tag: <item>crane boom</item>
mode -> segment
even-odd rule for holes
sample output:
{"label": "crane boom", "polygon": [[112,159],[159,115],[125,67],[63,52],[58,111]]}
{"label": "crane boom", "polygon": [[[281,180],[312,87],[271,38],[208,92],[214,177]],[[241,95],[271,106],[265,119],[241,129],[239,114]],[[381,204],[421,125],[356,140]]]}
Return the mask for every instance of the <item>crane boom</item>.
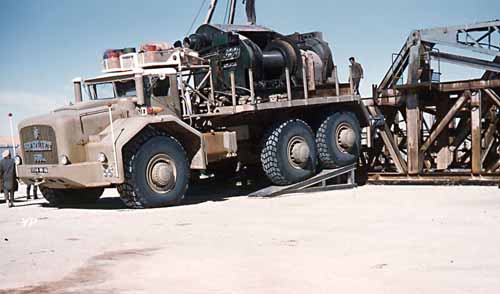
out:
{"label": "crane boom", "polygon": [[[247,6],[246,11],[248,20],[250,24],[255,24],[256,20],[255,19],[255,0],[246,0],[247,4]],[[203,24],[207,24],[211,23],[214,14],[218,1],[219,0],[211,0],[210,6],[209,7],[207,16]],[[237,0],[227,0],[231,2],[230,3],[229,8],[230,8],[228,21],[227,24],[234,24],[236,9]]]}
{"label": "crane boom", "polygon": [[214,12],[217,5],[218,0],[211,0],[211,1],[208,12],[207,16],[205,20],[204,24],[209,24],[211,21],[213,17]]}
{"label": "crane boom", "polygon": [[230,0],[230,11],[229,13],[228,24],[234,24],[234,21],[236,9],[236,0]]}

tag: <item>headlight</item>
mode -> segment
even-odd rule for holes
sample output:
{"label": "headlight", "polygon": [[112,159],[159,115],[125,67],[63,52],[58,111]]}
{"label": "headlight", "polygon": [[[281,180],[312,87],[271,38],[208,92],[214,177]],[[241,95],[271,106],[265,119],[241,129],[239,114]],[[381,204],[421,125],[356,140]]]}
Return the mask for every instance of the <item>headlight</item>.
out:
{"label": "headlight", "polygon": [[99,153],[98,157],[97,158],[98,162],[102,163],[106,163],[107,162],[107,158],[105,154],[103,153]]}
{"label": "headlight", "polygon": [[22,158],[20,156],[16,156],[15,159],[15,164],[17,165],[21,165],[22,163]]}
{"label": "headlight", "polygon": [[70,162],[67,156],[65,155],[61,155],[60,158],[60,164],[64,165],[68,165]]}

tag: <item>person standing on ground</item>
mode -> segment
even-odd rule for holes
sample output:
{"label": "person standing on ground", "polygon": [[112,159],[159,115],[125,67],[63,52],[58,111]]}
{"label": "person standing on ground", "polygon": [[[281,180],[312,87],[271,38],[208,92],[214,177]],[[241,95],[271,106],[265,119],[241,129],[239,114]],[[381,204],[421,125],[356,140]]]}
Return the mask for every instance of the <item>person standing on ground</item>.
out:
{"label": "person standing on ground", "polygon": [[28,184],[27,187],[27,200],[30,200],[31,198],[31,188],[33,188],[33,199],[38,199],[38,194],[37,196],[38,188],[37,186],[32,184]]}
{"label": "person standing on ground", "polygon": [[14,159],[12,159],[9,150],[5,150],[2,154],[2,158],[3,158],[0,162],[0,178],[2,181],[2,187],[5,197],[6,201],[8,204],[9,208],[14,206],[14,194],[16,190],[17,192],[18,187],[15,163]]}
{"label": "person standing on ground", "polygon": [[351,77],[353,89],[353,95],[360,95],[359,90],[360,82],[364,77],[364,73],[361,64],[357,63],[354,57],[350,57],[349,60],[351,64],[350,69],[351,73]]}

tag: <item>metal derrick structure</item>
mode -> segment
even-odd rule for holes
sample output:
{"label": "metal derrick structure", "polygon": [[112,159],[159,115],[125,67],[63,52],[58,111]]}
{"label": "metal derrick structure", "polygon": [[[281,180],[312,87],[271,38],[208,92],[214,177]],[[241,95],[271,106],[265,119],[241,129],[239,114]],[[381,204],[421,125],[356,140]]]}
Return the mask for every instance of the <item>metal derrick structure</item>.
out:
{"label": "metal derrick structure", "polygon": [[[368,132],[369,143],[362,155],[362,165],[369,173],[369,180],[375,183],[455,183],[498,184],[500,179],[500,20],[469,25],[412,31],[398,54],[393,54],[393,63],[378,87],[373,86],[373,98],[364,100],[367,109],[372,117],[385,117],[385,123],[379,125],[377,130],[378,136],[371,137],[373,129]],[[484,75],[480,79],[440,82],[440,62],[445,62],[470,68],[485,70]],[[464,50],[470,53],[486,55],[493,61],[440,51],[437,46]],[[432,62],[438,65],[437,72],[431,67]],[[405,75],[406,83],[400,83]]]}

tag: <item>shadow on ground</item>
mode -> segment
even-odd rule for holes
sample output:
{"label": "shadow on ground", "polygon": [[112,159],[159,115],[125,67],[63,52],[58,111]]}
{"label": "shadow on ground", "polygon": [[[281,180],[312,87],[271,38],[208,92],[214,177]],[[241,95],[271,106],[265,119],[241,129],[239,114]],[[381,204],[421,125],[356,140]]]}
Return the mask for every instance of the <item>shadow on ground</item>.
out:
{"label": "shadow on ground", "polygon": [[[266,178],[257,177],[245,178],[236,177],[227,179],[212,179],[204,181],[191,182],[184,201],[181,205],[194,205],[206,202],[221,202],[233,197],[245,197],[250,194],[270,185]],[[118,196],[104,197],[93,204],[88,204],[68,205],[55,207],[46,202],[42,203],[34,203],[18,204],[16,201],[16,206],[38,205],[42,207],[64,209],[78,209],[101,210],[124,210],[128,209]]]}

